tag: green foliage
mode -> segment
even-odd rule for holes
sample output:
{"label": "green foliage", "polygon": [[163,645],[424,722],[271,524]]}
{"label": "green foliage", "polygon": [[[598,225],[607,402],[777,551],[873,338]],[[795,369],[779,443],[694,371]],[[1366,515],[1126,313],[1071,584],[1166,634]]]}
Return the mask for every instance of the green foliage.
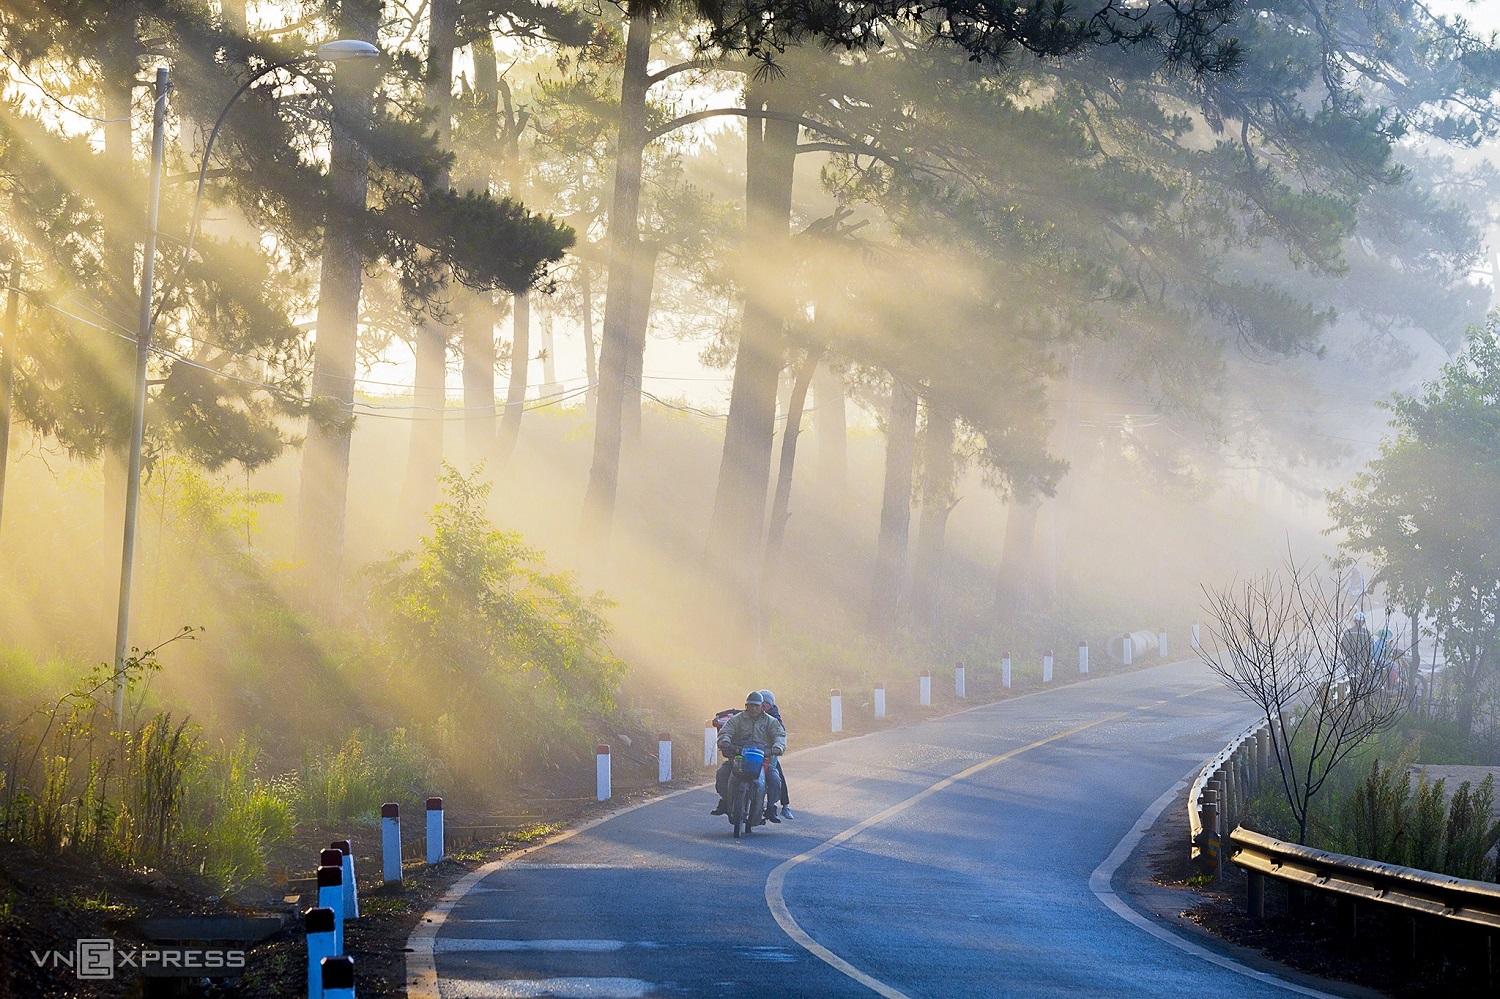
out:
{"label": "green foliage", "polygon": [[336,751],[324,755],[306,754],[301,772],[298,819],[332,828],[349,823],[372,825],[377,821],[379,806],[386,801],[424,798],[432,792],[436,778],[431,751],[410,739],[404,729],[398,729],[384,736],[365,730],[354,732]]}
{"label": "green foliage", "polygon": [[582,596],[570,574],[544,571],[540,553],[524,544],[517,534],[496,530],[484,516],[484,503],[490,488],[475,476],[465,477],[449,466],[442,477],[446,497],[430,514],[431,530],[417,551],[403,553],[372,568],[371,606],[385,654],[408,676],[422,675],[437,692],[443,714],[466,731],[481,753],[530,755],[575,730],[584,716],[610,711],[625,665],[606,648],[609,627],[603,613],[612,604],[601,595]]}
{"label": "green foliage", "polygon": [[268,859],[274,850],[292,839],[297,790],[295,782],[258,775],[259,752],[242,737],[232,748],[227,747],[204,760],[196,772],[189,793],[192,853],[200,871],[225,892],[265,878]]}
{"label": "green foliage", "polygon": [[1409,760],[1400,759],[1383,768],[1377,759],[1372,761],[1369,773],[1356,787],[1345,808],[1348,817],[1342,851],[1359,857],[1401,864],[1408,834],[1406,826],[1410,810],[1411,780],[1408,768]]}
{"label": "green foliage", "polygon": [[1377,577],[1406,609],[1430,609],[1449,664],[1443,678],[1453,687],[1461,730],[1467,735],[1477,697],[1486,678],[1495,672],[1497,623],[1500,619],[1500,567],[1492,555],[1500,546],[1500,328],[1493,319],[1483,328],[1471,328],[1465,350],[1417,395],[1396,394],[1387,407],[1392,414],[1392,433],[1382,443],[1379,456],[1347,486],[1327,495],[1336,531],[1345,532],[1344,550],[1368,556],[1378,569]]}
{"label": "green foliage", "polygon": [[1443,838],[1443,861],[1442,872],[1464,878],[1477,879],[1485,876],[1487,869],[1486,854],[1500,836],[1500,825],[1491,821],[1495,784],[1492,774],[1474,789],[1467,780],[1461,783],[1450,802]]}

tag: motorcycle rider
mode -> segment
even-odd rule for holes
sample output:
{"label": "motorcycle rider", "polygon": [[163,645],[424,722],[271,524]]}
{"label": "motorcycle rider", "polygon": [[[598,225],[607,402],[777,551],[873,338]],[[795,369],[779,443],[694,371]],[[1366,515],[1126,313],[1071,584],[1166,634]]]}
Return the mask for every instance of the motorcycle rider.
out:
{"label": "motorcycle rider", "polygon": [[[780,720],[764,712],[764,699],[759,691],[752,691],[746,697],[744,710],[728,719],[719,732],[718,747],[726,759],[716,773],[716,787],[720,800],[711,815],[727,815],[728,782],[733,758],[736,748],[754,744],[766,747],[768,754],[774,757],[784,752],[786,744],[786,731]],[[776,767],[772,765],[766,773],[767,790],[772,801],[780,800],[780,782]],[[773,803],[766,810],[765,817],[767,821],[780,823]]]}
{"label": "motorcycle rider", "polygon": [[[795,819],[795,815],[789,807],[789,793],[780,756],[776,757],[773,763],[780,785],[780,817],[787,819]],[[762,696],[765,711],[779,721],[785,724],[775,700],[773,693],[766,688],[759,691]]]}

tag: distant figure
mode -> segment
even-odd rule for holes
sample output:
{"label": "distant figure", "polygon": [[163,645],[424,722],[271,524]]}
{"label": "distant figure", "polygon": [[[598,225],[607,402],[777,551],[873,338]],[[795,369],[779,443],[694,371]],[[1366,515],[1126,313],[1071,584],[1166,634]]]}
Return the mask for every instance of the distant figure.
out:
{"label": "distant figure", "polygon": [[1354,622],[1342,635],[1339,642],[1339,652],[1345,674],[1351,678],[1365,679],[1370,676],[1374,655],[1374,641],[1365,624],[1365,614],[1361,611],[1357,611],[1354,616]]}

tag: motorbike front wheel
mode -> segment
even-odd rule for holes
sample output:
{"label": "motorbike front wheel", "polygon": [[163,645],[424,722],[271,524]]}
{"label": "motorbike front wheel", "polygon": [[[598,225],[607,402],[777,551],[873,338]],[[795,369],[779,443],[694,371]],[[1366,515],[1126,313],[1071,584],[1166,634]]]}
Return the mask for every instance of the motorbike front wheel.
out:
{"label": "motorbike front wheel", "polygon": [[743,831],[748,833],[748,819],[749,793],[743,782],[736,782],[731,792],[729,816],[732,825],[734,838],[741,838]]}

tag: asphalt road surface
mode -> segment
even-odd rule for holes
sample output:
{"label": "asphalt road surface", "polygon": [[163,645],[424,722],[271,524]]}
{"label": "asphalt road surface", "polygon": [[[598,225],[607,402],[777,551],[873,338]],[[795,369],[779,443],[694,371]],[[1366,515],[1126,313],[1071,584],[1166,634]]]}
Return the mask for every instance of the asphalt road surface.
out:
{"label": "asphalt road surface", "polygon": [[[787,756],[785,764],[797,818],[736,841],[725,818],[707,815],[716,800],[711,789],[692,790],[635,808],[474,879],[415,942],[418,963],[429,946],[443,997],[590,997],[594,999],[657,996],[1117,996],[1290,996],[1268,975],[1250,976],[1193,955],[1115,914],[1090,887],[1090,877],[1153,802],[1250,722],[1250,712],[1197,663],[1179,663],[1069,686]],[[799,725],[827,724],[825,716],[788,719],[793,750]]]}

